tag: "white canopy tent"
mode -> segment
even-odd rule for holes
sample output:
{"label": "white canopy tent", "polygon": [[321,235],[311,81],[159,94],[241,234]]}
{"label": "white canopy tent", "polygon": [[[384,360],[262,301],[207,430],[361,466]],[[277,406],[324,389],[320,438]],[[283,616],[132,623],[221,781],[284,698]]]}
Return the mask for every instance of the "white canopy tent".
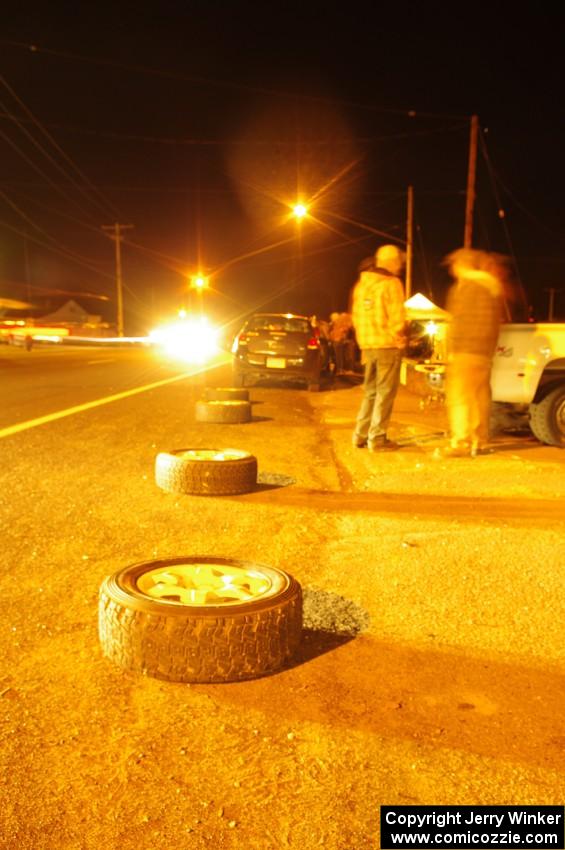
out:
{"label": "white canopy tent", "polygon": [[447,321],[449,318],[449,313],[445,310],[436,305],[429,299],[421,293],[416,293],[405,302],[405,306],[407,314],[407,318],[411,320],[440,320]]}

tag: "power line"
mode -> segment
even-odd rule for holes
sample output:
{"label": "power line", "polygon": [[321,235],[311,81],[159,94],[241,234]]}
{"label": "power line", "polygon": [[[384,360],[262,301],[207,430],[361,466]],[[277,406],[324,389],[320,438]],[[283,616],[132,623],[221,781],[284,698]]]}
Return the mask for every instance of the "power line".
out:
{"label": "power line", "polygon": [[27,283],[27,281],[24,283],[12,280],[8,282],[10,286],[24,286],[30,290],[40,293],[55,295],[70,295],[76,297],[81,297],[104,301],[108,301],[109,300],[108,296],[83,291],[69,290],[47,287],[43,287]]}
{"label": "power line", "polygon": [[9,206],[15,211],[29,224],[36,230],[44,235],[48,239],[56,245],[69,256],[89,264],[95,264],[95,261],[82,256],[58,241],[40,226],[33,221],[25,212],[8,197],[4,191],[0,190],[0,195]]}
{"label": "power line", "polygon": [[505,211],[502,204],[493,168],[483,132],[479,136],[481,149],[488,171],[495,200],[497,207],[498,216],[501,222],[502,226],[513,262],[517,272],[519,285],[523,290],[523,284],[521,279],[515,252],[513,246],[506,220]]}
{"label": "power line", "polygon": [[[103,204],[102,208],[99,201],[92,200],[71,175],[70,177],[71,181],[87,199],[103,210],[105,214],[110,210],[114,214],[116,213],[115,209],[111,203],[105,199],[103,195],[62,148],[2,76],[0,76],[0,81],[7,90],[29,117],[31,121],[41,132],[47,139],[59,154],[74,170],[95,195],[103,200]],[[34,145],[39,148],[50,161],[54,163],[58,170],[67,176],[69,176],[65,170],[53,160],[50,154],[46,152],[40,144],[28,133],[15,116],[12,116],[17,123],[21,131],[30,138]]]}
{"label": "power line", "polygon": [[99,227],[91,224],[67,213],[65,213],[52,207],[16,188],[16,194],[25,199],[49,212],[73,222],[87,229],[95,232],[100,236]]}
{"label": "power line", "polygon": [[194,84],[265,95],[278,98],[349,106],[384,114],[394,114],[412,118],[455,119],[460,120],[469,119],[467,115],[443,113],[434,113],[422,112],[411,109],[377,107],[376,105],[336,98],[330,98],[300,93],[295,93],[248,85],[231,81],[184,74],[170,70],[123,63],[112,60],[86,56],[47,48],[32,44],[0,39],[0,44],[60,58],[73,61],[120,69],[148,75],[180,80]]}
{"label": "power line", "polygon": [[[73,185],[77,188],[80,193],[90,202],[90,198],[77,181],[69,174],[33,136],[22,124],[17,118],[16,116],[11,116],[12,119],[17,125],[20,130],[36,149],[39,150],[40,154],[46,158],[57,171]],[[4,105],[0,100],[0,105],[4,106]]]}
{"label": "power line", "polygon": [[38,239],[27,232],[20,229],[12,225],[8,222],[0,220],[0,225],[49,250],[54,253],[59,254],[88,269],[103,277],[112,279],[111,275],[94,266],[63,249],[57,248],[50,244]]}
{"label": "power line", "polygon": [[[59,212],[61,211],[54,210],[46,205],[38,201],[35,201],[31,200],[44,208],[64,217],[76,222],[82,226],[89,229],[94,231],[100,236],[100,228],[92,226],[89,224],[66,214]],[[145,303],[135,292],[122,281],[123,289],[131,295],[135,299],[140,303],[143,304]],[[57,251],[57,253],[62,253],[63,256],[68,257],[73,256],[76,258],[85,259],[79,256],[81,255],[75,254],[69,250]],[[28,219],[32,223],[34,227],[45,234],[50,240],[55,242],[55,244],[61,245],[38,226],[34,224]],[[25,239],[29,238],[41,245],[45,247],[50,247],[45,245],[45,243],[35,240],[26,233],[24,233]],[[149,249],[143,249],[143,246],[139,246],[134,243],[127,243],[129,244],[133,244],[135,247],[145,251],[147,253],[156,253],[158,252],[153,252]],[[86,262],[86,268],[94,268]],[[27,219],[28,217],[20,211],[23,217]],[[14,229],[16,228],[10,228],[16,232],[21,232]],[[110,275],[106,275],[106,273],[102,273],[106,276],[111,277]],[[0,189],[0,194],[4,194],[1,191]],[[10,227],[6,223],[5,226]]]}
{"label": "power line", "polygon": [[344,216],[332,213],[328,210],[324,210],[325,214],[360,228],[376,235],[404,244],[405,240],[399,238],[388,233]]}
{"label": "power line", "polygon": [[268,260],[257,265],[274,265],[300,258],[304,258],[322,254],[329,253],[337,249],[344,247],[348,247],[354,244],[359,244],[372,238],[371,234],[355,238],[345,240],[325,247],[301,252],[300,255],[296,254],[287,255],[287,257]]}
{"label": "power line", "polygon": [[493,168],[492,171],[495,179],[515,205],[519,209],[541,228],[557,239],[562,239],[561,235],[547,226],[520,202],[506,185],[500,176],[499,172]]}
{"label": "power line", "polygon": [[90,213],[82,208],[68,193],[57,184],[19,148],[17,144],[12,141],[6,134],[0,131],[0,137],[20,155],[30,166],[46,180],[49,185],[50,185],[70,203],[82,211],[85,215],[90,216]]}
{"label": "power line", "polygon": [[[286,138],[216,138],[212,139],[177,137],[157,137],[138,134],[120,133],[113,131],[92,130],[87,128],[50,122],[45,122],[45,126],[59,130],[102,138],[129,141],[138,141],[151,144],[161,144],[165,145],[214,147],[227,145],[232,146],[264,146],[269,147],[273,145],[294,147],[297,141]],[[425,130],[369,136],[350,136],[341,138],[309,139],[301,145],[320,147],[357,144],[370,144],[378,142],[395,141],[417,137],[435,135],[457,131],[467,127],[467,123],[458,122],[452,125]],[[18,120],[9,112],[0,112],[0,117],[10,120]]]}

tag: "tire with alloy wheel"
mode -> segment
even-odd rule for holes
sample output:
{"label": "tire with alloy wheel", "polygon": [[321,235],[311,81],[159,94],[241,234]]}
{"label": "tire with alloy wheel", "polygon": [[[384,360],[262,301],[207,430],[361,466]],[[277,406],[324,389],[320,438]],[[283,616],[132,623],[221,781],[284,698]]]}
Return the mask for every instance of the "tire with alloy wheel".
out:
{"label": "tire with alloy wheel", "polygon": [[565,383],[554,388],[539,402],[530,404],[529,408],[530,422],[530,427],[535,437],[542,442],[552,446],[565,447]]}
{"label": "tire with alloy wheel", "polygon": [[173,450],[169,452],[162,452],[157,455],[155,463],[155,482],[163,490],[174,493],[202,495],[236,495],[252,491],[256,485],[258,464],[256,457],[249,453],[234,449],[198,449],[194,448]]}
{"label": "tire with alloy wheel", "polygon": [[126,567],[104,580],[99,591],[99,637],[103,654],[122,668],[169,681],[209,683],[245,680],[275,672],[290,660],[300,645],[302,630],[302,592],[298,581],[282,570],[242,561],[204,556],[155,560]]}
{"label": "tire with alloy wheel", "polygon": [[196,421],[203,422],[218,424],[226,424],[245,423],[251,421],[251,402],[243,400],[236,400],[232,401],[198,401],[196,404]]}
{"label": "tire with alloy wheel", "polygon": [[204,394],[204,401],[218,401],[249,400],[249,391],[243,388],[229,387],[222,387],[218,388],[206,388]]}

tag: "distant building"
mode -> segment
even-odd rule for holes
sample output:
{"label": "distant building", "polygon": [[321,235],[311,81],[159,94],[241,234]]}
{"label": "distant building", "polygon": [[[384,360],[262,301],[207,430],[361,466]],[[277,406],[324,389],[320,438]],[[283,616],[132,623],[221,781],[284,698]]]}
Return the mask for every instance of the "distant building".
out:
{"label": "distant building", "polygon": [[103,322],[100,315],[89,314],[80,304],[71,299],[53,312],[39,317],[34,322],[35,324],[48,325],[52,327],[67,328],[70,336],[108,336],[114,333],[113,327],[108,322]]}
{"label": "distant building", "polygon": [[57,337],[109,337],[115,335],[115,326],[101,320],[101,316],[88,313],[81,305],[71,299],[49,314],[39,315],[36,308],[33,315],[22,316],[22,309],[15,310],[7,299],[0,299],[0,303],[8,309],[1,310],[4,315],[0,315],[0,343],[24,344],[27,340],[38,341],[44,340],[57,341]]}

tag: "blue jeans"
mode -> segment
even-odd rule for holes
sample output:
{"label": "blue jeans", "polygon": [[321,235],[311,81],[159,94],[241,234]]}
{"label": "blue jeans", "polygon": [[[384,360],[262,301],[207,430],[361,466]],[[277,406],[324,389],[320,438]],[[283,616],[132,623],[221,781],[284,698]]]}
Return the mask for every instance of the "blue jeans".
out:
{"label": "blue jeans", "polygon": [[362,352],[365,366],[363,390],[365,394],[357,416],[355,431],[355,437],[361,440],[367,440],[369,444],[376,443],[385,439],[388,425],[391,417],[393,405],[398,388],[402,355],[402,350],[395,348],[384,348],[380,349],[367,349]]}

